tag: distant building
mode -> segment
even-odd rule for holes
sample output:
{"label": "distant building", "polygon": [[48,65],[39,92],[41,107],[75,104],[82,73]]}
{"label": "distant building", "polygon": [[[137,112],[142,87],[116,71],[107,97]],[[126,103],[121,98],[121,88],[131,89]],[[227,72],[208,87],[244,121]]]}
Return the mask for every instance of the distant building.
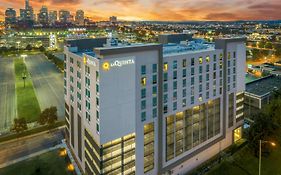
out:
{"label": "distant building", "polygon": [[271,75],[260,79],[258,79],[246,84],[245,99],[244,101],[245,105],[245,116],[249,116],[254,114],[257,112],[270,102],[272,98],[272,94],[277,90],[281,88],[281,77],[279,76]]}
{"label": "distant building", "polygon": [[106,41],[104,38],[76,40],[67,41],[64,49],[65,59],[64,89],[65,95],[66,137],[75,159],[83,173],[90,175],[97,174],[133,174],[137,175],[178,174],[185,174],[221,152],[241,138],[243,121],[243,111],[245,83],[244,75],[246,56],[245,38],[230,38],[217,40],[215,44],[190,42],[185,44],[120,44],[111,38]]}
{"label": "distant building", "polygon": [[23,26],[29,27],[33,26],[34,20],[34,12],[32,6],[29,5],[29,0],[26,0],[25,3],[25,9],[20,9],[20,16],[19,21],[20,19],[20,25]]}
{"label": "distant building", "polygon": [[47,25],[49,21],[48,20],[48,10],[46,6],[42,6],[42,7],[39,12],[38,14],[38,18],[37,19],[38,23],[42,24],[43,25]]}
{"label": "distant building", "polygon": [[5,12],[5,25],[8,26],[13,27],[15,26],[17,21],[16,16],[16,11],[12,8],[8,8]]}
{"label": "distant building", "polygon": [[60,10],[59,13],[59,21],[62,23],[70,23],[71,19],[71,15],[69,11],[65,10]]}
{"label": "distant building", "polygon": [[110,18],[109,16],[109,21],[112,23],[116,23],[117,21],[117,17],[115,16],[111,16]]}
{"label": "distant building", "polygon": [[177,34],[162,34],[158,36],[158,42],[164,44],[172,43],[176,43],[180,44],[178,43],[185,41],[190,41],[192,38],[192,34],[186,34],[181,33]]}
{"label": "distant building", "polygon": [[80,26],[83,26],[84,24],[85,19],[84,15],[84,11],[83,10],[79,10],[77,11],[76,12],[75,19],[75,23]]}
{"label": "distant building", "polygon": [[54,25],[57,20],[58,14],[57,16],[57,11],[50,11],[49,14],[49,19],[48,17],[49,23],[50,25]]}

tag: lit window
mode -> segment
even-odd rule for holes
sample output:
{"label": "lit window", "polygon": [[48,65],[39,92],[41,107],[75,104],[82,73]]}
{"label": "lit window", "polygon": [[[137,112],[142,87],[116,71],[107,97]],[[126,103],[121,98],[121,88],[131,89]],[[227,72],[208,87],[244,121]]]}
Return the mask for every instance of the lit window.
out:
{"label": "lit window", "polygon": [[186,59],[183,59],[182,66],[182,67],[186,67],[187,66]]}
{"label": "lit window", "polygon": [[142,87],[143,86],[147,85],[146,84],[146,77],[142,77],[141,80]]}
{"label": "lit window", "polygon": [[209,62],[210,61],[210,57],[208,55],[206,58],[206,62]]}
{"label": "lit window", "polygon": [[168,63],[166,63],[168,62],[164,63],[164,68],[163,69],[164,71],[168,71]]}
{"label": "lit window", "polygon": [[228,59],[232,58],[231,57],[231,55],[229,51],[228,53]]}
{"label": "lit window", "polygon": [[201,56],[199,59],[199,64],[202,64],[203,62],[203,58]]}

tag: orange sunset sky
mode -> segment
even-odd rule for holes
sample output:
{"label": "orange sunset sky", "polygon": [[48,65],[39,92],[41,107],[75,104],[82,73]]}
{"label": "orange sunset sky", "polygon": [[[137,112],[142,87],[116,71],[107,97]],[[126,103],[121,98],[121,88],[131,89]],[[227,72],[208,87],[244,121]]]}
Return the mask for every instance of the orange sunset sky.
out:
{"label": "orange sunset sky", "polygon": [[[266,20],[281,19],[281,0],[30,0],[30,3],[33,7],[36,13],[40,9],[42,5],[46,5],[49,10],[55,10],[66,9],[71,11],[72,13],[79,9],[85,10],[85,15],[95,20],[106,20],[110,16],[114,15],[123,20],[159,20],[164,21],[169,20],[173,21],[194,20],[222,20],[220,21],[229,20]],[[19,13],[19,8],[24,8],[24,0],[0,0],[0,20],[4,20],[5,9],[9,7],[17,9],[17,16]]]}

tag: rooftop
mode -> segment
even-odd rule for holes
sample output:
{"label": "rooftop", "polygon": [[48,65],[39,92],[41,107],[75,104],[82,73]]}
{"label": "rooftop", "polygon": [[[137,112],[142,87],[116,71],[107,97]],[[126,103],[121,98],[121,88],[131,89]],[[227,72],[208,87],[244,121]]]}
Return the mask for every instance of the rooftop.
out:
{"label": "rooftop", "polygon": [[246,92],[254,94],[259,96],[263,96],[264,95],[280,88],[281,88],[281,77],[275,76],[268,76],[266,77],[252,81],[252,82],[246,84]]}

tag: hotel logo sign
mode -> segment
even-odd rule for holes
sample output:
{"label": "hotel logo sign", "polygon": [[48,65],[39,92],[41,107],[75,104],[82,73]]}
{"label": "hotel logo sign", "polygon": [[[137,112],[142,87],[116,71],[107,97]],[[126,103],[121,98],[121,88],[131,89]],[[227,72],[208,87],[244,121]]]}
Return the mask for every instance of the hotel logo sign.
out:
{"label": "hotel logo sign", "polygon": [[83,61],[85,65],[87,64],[91,65],[96,66],[96,63],[93,61],[89,59],[85,56],[84,55]]}
{"label": "hotel logo sign", "polygon": [[135,64],[134,59],[130,58],[131,59],[120,60],[116,60],[112,62],[107,62],[107,61],[102,64],[102,66],[103,70],[108,71],[113,67],[119,67],[119,68],[124,66],[129,65]]}

